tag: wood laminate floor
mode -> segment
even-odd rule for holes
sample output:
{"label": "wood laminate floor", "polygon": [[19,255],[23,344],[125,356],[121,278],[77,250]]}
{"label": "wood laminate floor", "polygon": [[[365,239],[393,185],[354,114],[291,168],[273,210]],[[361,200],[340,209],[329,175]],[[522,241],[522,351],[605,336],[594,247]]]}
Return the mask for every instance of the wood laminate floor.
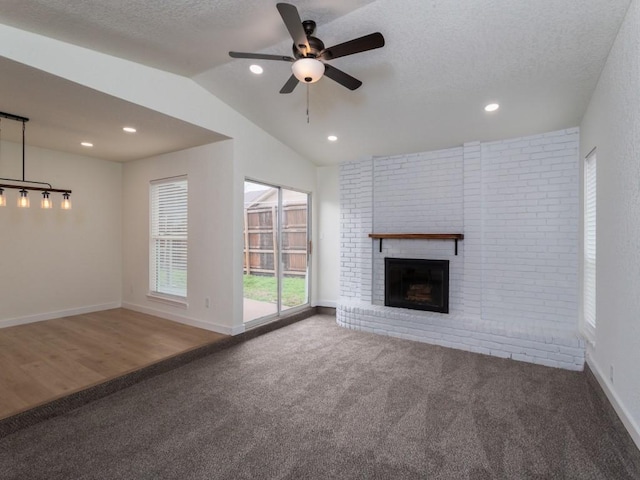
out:
{"label": "wood laminate floor", "polygon": [[224,335],[121,308],[0,329],[0,419],[5,418],[72,393],[115,378],[162,360],[222,339]]}

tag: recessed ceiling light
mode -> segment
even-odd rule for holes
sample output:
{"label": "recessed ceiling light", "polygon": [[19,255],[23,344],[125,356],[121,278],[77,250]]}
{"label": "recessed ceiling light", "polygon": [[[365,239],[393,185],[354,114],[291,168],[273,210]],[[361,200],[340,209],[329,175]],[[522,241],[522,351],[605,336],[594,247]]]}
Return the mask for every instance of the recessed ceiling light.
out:
{"label": "recessed ceiling light", "polygon": [[263,68],[259,65],[254,64],[250,66],[250,71],[253,73],[258,75],[263,73]]}
{"label": "recessed ceiling light", "polygon": [[131,127],[123,127],[123,131],[129,133],[136,133],[137,130],[135,128]]}
{"label": "recessed ceiling light", "polygon": [[327,138],[329,141],[334,142],[338,140],[338,137],[334,135],[329,135]]}
{"label": "recessed ceiling light", "polygon": [[83,147],[87,147],[89,148],[95,146],[92,143],[88,142],[81,142],[81,144]]}
{"label": "recessed ceiling light", "polygon": [[499,109],[499,104],[495,103],[490,103],[484,107],[484,110],[488,112],[493,112]]}

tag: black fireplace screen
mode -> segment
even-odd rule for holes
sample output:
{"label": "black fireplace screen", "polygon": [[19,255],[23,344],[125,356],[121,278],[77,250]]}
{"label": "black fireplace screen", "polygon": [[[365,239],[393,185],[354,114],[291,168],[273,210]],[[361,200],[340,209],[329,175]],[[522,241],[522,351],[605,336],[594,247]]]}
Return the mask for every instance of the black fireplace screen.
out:
{"label": "black fireplace screen", "polygon": [[447,313],[449,308],[449,260],[433,260],[394,258],[385,258],[385,305],[388,306]]}

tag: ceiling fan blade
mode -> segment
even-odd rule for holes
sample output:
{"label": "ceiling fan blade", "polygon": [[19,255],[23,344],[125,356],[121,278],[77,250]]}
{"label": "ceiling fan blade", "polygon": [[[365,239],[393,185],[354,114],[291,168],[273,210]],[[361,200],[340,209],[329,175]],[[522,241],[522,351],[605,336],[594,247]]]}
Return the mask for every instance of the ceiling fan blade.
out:
{"label": "ceiling fan blade", "polygon": [[293,75],[291,75],[291,76],[284,85],[281,89],[279,93],[283,94],[287,94],[293,92],[293,91],[299,82],[297,78]]}
{"label": "ceiling fan blade", "polygon": [[234,58],[262,59],[263,60],[272,60],[292,62],[296,60],[292,57],[286,56],[265,54],[252,53],[238,52],[230,51],[229,55]]}
{"label": "ceiling fan blade", "polygon": [[385,44],[384,38],[381,33],[377,32],[345,42],[325,49],[320,53],[319,57],[324,60],[328,60],[366,51],[383,47]]}
{"label": "ceiling fan blade", "polygon": [[325,64],[325,70],[324,74],[328,77],[347,88],[351,90],[354,90],[358,88],[362,85],[361,81],[334,67],[328,64]]}
{"label": "ceiling fan blade", "polygon": [[278,3],[276,6],[295,44],[302,54],[305,55],[310,51],[310,48],[305,31],[302,25],[302,21],[298,12],[297,8],[293,5],[285,3]]}

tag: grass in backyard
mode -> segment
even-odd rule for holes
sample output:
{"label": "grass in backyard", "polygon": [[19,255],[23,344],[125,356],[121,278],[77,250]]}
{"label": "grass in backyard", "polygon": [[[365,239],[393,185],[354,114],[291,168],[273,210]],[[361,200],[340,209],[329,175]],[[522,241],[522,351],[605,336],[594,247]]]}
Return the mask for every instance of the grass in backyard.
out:
{"label": "grass in backyard", "polygon": [[[275,303],[277,300],[277,282],[275,277],[252,275],[243,275],[244,289],[244,297],[255,300]],[[282,292],[282,302],[284,306],[294,306],[306,303],[305,282],[304,277],[286,277],[283,279]]]}

